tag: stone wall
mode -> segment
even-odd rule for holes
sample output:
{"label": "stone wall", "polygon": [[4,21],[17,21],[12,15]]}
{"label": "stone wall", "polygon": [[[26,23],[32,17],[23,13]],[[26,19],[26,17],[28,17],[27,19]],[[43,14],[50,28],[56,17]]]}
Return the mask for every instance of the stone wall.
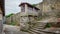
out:
{"label": "stone wall", "polygon": [[[60,22],[57,21],[57,18],[60,18],[60,0],[43,0],[42,2],[37,5],[37,7],[41,9],[42,13],[42,17],[44,20],[44,16],[46,18],[50,17],[48,18],[52,18],[52,22],[53,20],[54,22],[53,17],[56,18],[56,22],[53,23],[53,27],[60,27]],[[45,18],[45,20],[46,20],[46,19]],[[57,22],[58,22],[58,23],[57,24]]]}
{"label": "stone wall", "polygon": [[20,13],[21,12],[17,13],[7,18],[6,19],[6,23],[9,24],[13,22],[15,22],[17,26],[18,24],[19,26],[20,20]]}
{"label": "stone wall", "polygon": [[42,2],[37,5],[37,7],[41,9],[42,13],[43,16],[44,14],[44,13],[50,16],[55,17],[60,10],[60,0],[43,0]]}

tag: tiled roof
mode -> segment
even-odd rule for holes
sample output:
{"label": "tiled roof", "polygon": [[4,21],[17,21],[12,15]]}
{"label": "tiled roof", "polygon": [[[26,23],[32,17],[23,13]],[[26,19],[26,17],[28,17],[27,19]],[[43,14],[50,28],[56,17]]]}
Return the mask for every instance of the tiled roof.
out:
{"label": "tiled roof", "polygon": [[34,8],[40,10],[40,9],[36,7],[31,5],[32,4],[26,3],[21,3],[19,6],[26,4],[29,6]]}

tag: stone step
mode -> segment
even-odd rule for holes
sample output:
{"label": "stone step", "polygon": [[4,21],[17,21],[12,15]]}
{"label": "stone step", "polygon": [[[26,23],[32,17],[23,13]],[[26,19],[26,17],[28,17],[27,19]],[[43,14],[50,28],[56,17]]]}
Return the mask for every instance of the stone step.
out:
{"label": "stone step", "polygon": [[39,25],[47,25],[45,24],[36,24]]}
{"label": "stone step", "polygon": [[32,28],[32,30],[39,30],[37,31],[42,30],[45,28],[39,27],[37,28]]}
{"label": "stone step", "polygon": [[38,33],[31,31],[28,32],[31,34],[48,34],[43,32]]}
{"label": "stone step", "polygon": [[40,34],[40,32],[31,30],[28,31],[32,34]]}
{"label": "stone step", "polygon": [[32,34],[39,34],[44,33],[40,31],[43,30],[46,24],[47,23],[40,23],[34,26],[34,27],[29,30],[28,31]]}
{"label": "stone step", "polygon": [[39,26],[36,25],[35,27],[44,27],[46,25],[37,25]]}
{"label": "stone step", "polygon": [[43,30],[45,28],[31,28],[34,30]]}
{"label": "stone step", "polygon": [[44,27],[39,27],[35,28],[30,28],[35,30],[36,29],[44,29]]}
{"label": "stone step", "polygon": [[33,31],[33,34],[41,34],[41,32],[36,30],[31,29],[29,30],[31,34]]}
{"label": "stone step", "polygon": [[47,25],[45,24],[35,24],[38,25]]}
{"label": "stone step", "polygon": [[47,34],[47,32],[45,32],[41,29],[30,29],[29,32],[35,34]]}
{"label": "stone step", "polygon": [[48,23],[39,23],[36,25],[46,25]]}
{"label": "stone step", "polygon": [[40,33],[45,34],[39,30],[43,30],[45,26],[45,23],[44,25],[40,25],[36,26],[29,30],[30,33],[33,34],[42,34]]}
{"label": "stone step", "polygon": [[35,26],[32,28],[37,28],[41,27],[44,28],[46,26],[44,25],[38,25],[40,26]]}
{"label": "stone step", "polygon": [[32,31],[28,30],[30,34],[38,34]]}
{"label": "stone step", "polygon": [[41,22],[39,23],[37,24],[46,24],[48,23]]}
{"label": "stone step", "polygon": [[40,30],[45,28],[43,27],[38,27],[34,28],[30,28],[35,30],[38,29]]}

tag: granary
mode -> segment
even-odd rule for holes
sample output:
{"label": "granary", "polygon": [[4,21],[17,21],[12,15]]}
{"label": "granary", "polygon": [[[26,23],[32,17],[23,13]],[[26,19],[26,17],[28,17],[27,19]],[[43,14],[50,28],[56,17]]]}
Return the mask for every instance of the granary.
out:
{"label": "granary", "polygon": [[[29,15],[38,16],[38,13],[37,12],[41,9],[39,9],[36,7],[35,7],[28,3],[22,3],[19,5],[21,8],[21,13],[24,15],[21,16],[26,15],[24,16]],[[23,13],[24,13],[25,14],[23,14]]]}
{"label": "granary", "polygon": [[28,27],[28,23],[35,23],[36,20],[38,16],[38,13],[40,9],[36,7],[31,5],[32,4],[26,3],[21,3],[19,6],[21,7],[20,18],[20,23],[21,25],[26,27],[27,28]]}

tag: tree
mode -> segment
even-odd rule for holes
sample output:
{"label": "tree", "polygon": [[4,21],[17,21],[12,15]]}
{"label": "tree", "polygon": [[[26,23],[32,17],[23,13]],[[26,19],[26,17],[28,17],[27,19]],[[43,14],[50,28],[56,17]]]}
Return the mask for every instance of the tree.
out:
{"label": "tree", "polygon": [[31,6],[35,6],[34,7],[38,4],[34,4]]}
{"label": "tree", "polygon": [[12,13],[8,15],[6,15],[6,19],[7,18],[13,15],[13,13]]}

